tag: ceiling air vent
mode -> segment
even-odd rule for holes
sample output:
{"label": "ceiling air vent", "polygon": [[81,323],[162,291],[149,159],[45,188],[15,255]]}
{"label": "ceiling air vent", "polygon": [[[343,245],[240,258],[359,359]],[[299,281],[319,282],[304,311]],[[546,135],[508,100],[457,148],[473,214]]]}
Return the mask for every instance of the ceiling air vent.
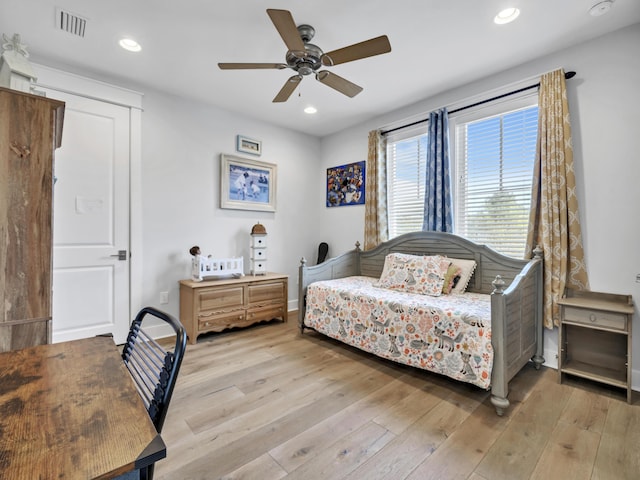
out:
{"label": "ceiling air vent", "polygon": [[56,10],[56,28],[74,35],[84,38],[86,26],[88,19],[71,12],[58,8]]}

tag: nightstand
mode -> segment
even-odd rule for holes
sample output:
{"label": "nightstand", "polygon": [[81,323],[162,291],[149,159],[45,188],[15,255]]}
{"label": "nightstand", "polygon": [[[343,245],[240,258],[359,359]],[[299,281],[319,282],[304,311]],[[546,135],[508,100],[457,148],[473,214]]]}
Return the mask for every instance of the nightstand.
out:
{"label": "nightstand", "polygon": [[633,304],[631,295],[624,295],[567,289],[564,297],[559,301],[561,320],[559,331],[558,379],[561,384],[564,374],[580,377],[626,390],[627,402],[631,404],[631,359]]}

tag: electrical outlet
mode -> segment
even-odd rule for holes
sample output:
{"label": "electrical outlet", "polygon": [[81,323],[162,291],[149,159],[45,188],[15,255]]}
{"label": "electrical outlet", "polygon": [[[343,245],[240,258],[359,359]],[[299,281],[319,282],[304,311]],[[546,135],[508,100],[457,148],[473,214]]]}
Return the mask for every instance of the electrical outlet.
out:
{"label": "electrical outlet", "polygon": [[164,292],[160,292],[160,304],[168,304],[169,302],[169,292],[165,291]]}

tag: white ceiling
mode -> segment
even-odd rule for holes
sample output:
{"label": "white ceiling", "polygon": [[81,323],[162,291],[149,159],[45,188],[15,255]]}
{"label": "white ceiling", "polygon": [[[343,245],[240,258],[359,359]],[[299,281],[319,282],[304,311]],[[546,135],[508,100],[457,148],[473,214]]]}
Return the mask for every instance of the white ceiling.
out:
{"label": "white ceiling", "polygon": [[[306,133],[323,136],[419,100],[640,21],[640,0],[616,0],[608,14],[596,18],[587,13],[597,0],[300,0],[61,0],[0,0],[0,32],[10,36],[18,32],[35,62],[67,66],[71,70],[88,72],[93,76],[144,88],[149,87],[201,101]],[[329,51],[384,34],[389,37],[393,52],[332,67],[331,71],[363,87],[364,91],[352,99],[306,76],[287,103],[275,104],[271,101],[293,71],[289,70],[218,70],[217,62],[252,62],[285,63],[286,47],[266,13],[267,7],[290,10],[297,24],[308,23],[317,30],[313,43]],[[89,19],[84,39],[55,28],[56,6]],[[491,20],[504,6],[518,6],[521,16],[512,24],[497,26]],[[135,54],[122,50],[116,42],[126,34],[141,43],[143,51]],[[303,108],[312,103],[319,111],[313,116],[302,113]]]}

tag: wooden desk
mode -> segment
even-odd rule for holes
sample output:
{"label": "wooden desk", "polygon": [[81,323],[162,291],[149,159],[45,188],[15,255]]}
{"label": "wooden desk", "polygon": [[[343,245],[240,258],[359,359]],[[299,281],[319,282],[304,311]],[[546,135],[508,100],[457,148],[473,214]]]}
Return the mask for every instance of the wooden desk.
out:
{"label": "wooden desk", "polygon": [[153,425],[115,344],[111,337],[94,337],[75,341],[38,346],[0,354],[0,479],[28,480],[41,478],[88,479],[109,479],[130,471],[143,468],[166,456],[166,447]]}

